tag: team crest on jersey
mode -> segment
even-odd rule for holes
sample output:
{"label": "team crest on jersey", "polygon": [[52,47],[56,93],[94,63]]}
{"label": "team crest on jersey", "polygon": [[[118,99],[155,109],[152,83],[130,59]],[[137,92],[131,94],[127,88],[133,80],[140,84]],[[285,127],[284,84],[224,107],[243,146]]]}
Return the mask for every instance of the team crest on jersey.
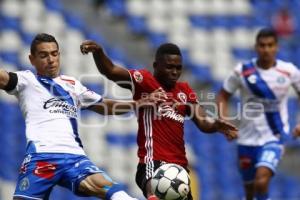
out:
{"label": "team crest on jersey", "polygon": [[253,74],[251,75],[247,78],[249,82],[249,83],[254,84],[257,82],[257,76]]}
{"label": "team crest on jersey", "polygon": [[277,78],[277,83],[283,84],[284,83],[285,83],[286,80],[285,77],[281,76]]}
{"label": "team crest on jersey", "polygon": [[24,178],[20,181],[20,183],[19,187],[20,191],[24,191],[28,189],[30,185],[29,179],[26,177]]}
{"label": "team crest on jersey", "polygon": [[47,179],[51,179],[54,177],[55,173],[56,169],[57,171],[57,164],[53,163],[46,162],[42,161],[40,161],[36,163],[36,168],[34,170],[33,174],[41,178]]}
{"label": "team crest on jersey", "polygon": [[180,100],[181,102],[186,103],[187,101],[187,95],[185,93],[181,92],[180,91],[177,95],[177,96]]}
{"label": "team crest on jersey", "polygon": [[133,76],[136,82],[141,83],[143,81],[143,77],[141,73],[139,71],[135,71],[133,74]]}

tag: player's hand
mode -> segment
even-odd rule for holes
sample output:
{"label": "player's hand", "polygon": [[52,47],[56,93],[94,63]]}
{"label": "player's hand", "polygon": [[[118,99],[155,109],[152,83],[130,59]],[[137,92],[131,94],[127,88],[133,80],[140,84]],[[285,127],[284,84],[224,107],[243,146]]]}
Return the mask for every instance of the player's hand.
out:
{"label": "player's hand", "polygon": [[217,119],[215,123],[215,124],[217,131],[223,133],[228,140],[230,141],[236,139],[238,136],[238,129],[232,124],[221,119]]}
{"label": "player's hand", "polygon": [[95,42],[91,40],[87,40],[81,43],[83,44],[80,45],[80,49],[82,54],[88,54],[90,52],[95,53],[93,52],[100,51],[102,50],[102,47],[98,44]]}
{"label": "player's hand", "polygon": [[295,138],[300,136],[300,124],[296,125],[296,126],[293,131],[293,137]]}
{"label": "player's hand", "polygon": [[160,103],[162,103],[166,102],[167,98],[167,96],[164,90],[160,88],[156,90],[149,94],[142,95],[141,100],[140,98],[137,102],[137,105],[140,107],[154,106]]}

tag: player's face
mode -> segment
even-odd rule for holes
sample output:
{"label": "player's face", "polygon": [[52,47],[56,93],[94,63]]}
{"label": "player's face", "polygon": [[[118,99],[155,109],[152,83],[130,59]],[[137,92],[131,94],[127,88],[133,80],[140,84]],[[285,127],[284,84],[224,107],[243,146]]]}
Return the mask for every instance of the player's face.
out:
{"label": "player's face", "polygon": [[49,77],[54,78],[58,76],[60,68],[60,54],[58,48],[58,47],[55,42],[45,42],[41,43],[36,46],[36,50],[34,54],[29,56],[31,63],[36,69],[38,74],[40,75]]}
{"label": "player's face", "polygon": [[274,37],[262,37],[260,38],[259,38],[256,44],[255,48],[257,53],[260,60],[267,62],[272,62],[276,59],[276,55],[278,50],[278,45]]}
{"label": "player's face", "polygon": [[156,76],[164,86],[170,88],[174,87],[182,72],[182,60],[181,56],[177,55],[165,55],[163,58],[158,61],[155,62],[154,65],[155,74]]}

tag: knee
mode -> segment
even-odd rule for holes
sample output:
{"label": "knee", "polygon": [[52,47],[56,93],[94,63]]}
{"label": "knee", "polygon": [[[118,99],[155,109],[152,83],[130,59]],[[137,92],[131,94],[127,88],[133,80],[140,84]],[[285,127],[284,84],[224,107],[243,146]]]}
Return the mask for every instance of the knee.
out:
{"label": "knee", "polygon": [[257,193],[258,192],[263,192],[267,190],[270,179],[270,177],[266,175],[262,175],[260,176],[256,176],[254,183],[254,187]]}
{"label": "knee", "polygon": [[106,179],[101,175],[92,175],[81,181],[79,187],[79,191],[89,195],[95,196],[99,196],[104,197],[106,193],[110,188],[113,184],[112,182]]}

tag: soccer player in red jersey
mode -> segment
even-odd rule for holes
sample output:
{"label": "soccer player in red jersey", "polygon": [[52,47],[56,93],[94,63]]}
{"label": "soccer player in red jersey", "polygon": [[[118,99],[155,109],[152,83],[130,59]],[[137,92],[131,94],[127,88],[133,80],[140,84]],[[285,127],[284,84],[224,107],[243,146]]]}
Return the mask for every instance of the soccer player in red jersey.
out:
{"label": "soccer player in red jersey", "polygon": [[[177,82],[182,72],[182,59],[180,49],[175,44],[167,43],[160,46],[156,52],[154,64],[153,62],[154,73],[152,75],[147,69],[137,70],[128,70],[114,64],[104,52],[101,46],[93,41],[84,41],[81,46],[82,53],[85,54],[92,52],[94,60],[100,73],[104,74],[107,78],[115,82],[120,86],[131,90],[133,94],[133,99],[138,99],[156,90],[162,90],[167,97],[166,102],[152,107],[144,107],[139,110],[138,115],[138,134],[137,138],[139,163],[137,168],[136,179],[137,184],[143,192],[144,196],[149,200],[157,199],[151,191],[150,182],[152,176],[155,170],[161,165],[165,163],[175,163],[180,165],[187,169],[188,162],[186,156],[184,142],[184,122],[185,116],[189,115],[201,131],[208,133],[221,132],[230,140],[237,138],[237,129],[232,125],[220,119],[214,119],[207,116],[198,103],[196,94],[186,82]],[[189,195],[189,200],[193,197]]]}

